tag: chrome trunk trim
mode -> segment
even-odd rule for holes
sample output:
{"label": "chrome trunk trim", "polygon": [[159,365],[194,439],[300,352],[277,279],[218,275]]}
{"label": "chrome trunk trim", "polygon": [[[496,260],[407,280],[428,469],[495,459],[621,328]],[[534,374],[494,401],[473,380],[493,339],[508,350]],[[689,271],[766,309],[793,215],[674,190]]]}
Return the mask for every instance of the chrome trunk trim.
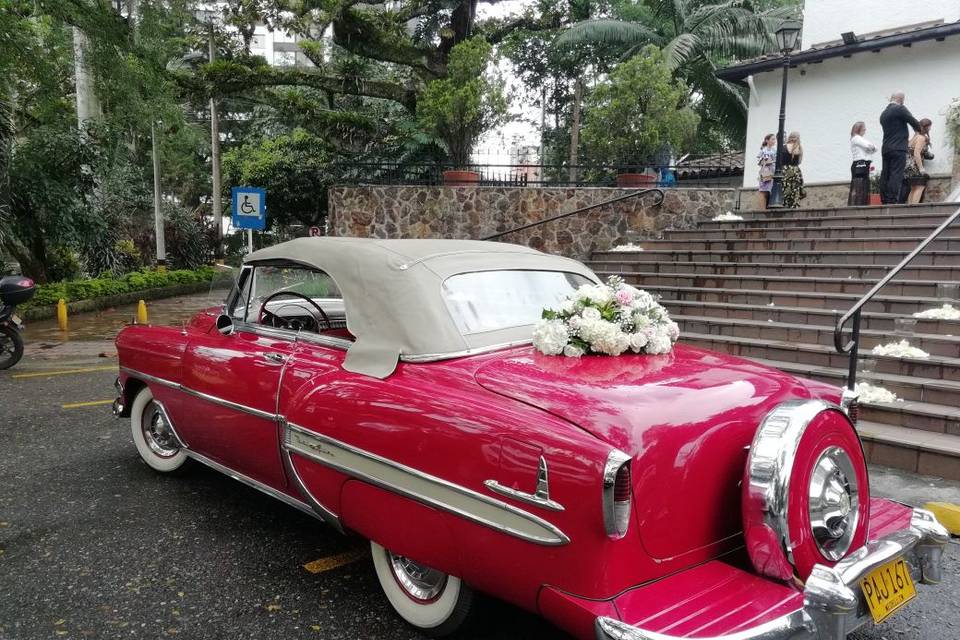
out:
{"label": "chrome trunk trim", "polygon": [[[860,579],[887,562],[902,557],[907,563],[914,578],[923,584],[937,584],[941,577],[942,550],[949,540],[949,534],[929,511],[914,509],[910,527],[862,547],[831,567],[816,565],[806,583],[803,608],[753,628],[722,636],[702,637],[697,640],[843,640],[850,633],[872,620],[859,587]],[[597,640],[680,640],[679,636],[648,631],[608,617],[597,617],[595,627]]]}
{"label": "chrome trunk trim", "polygon": [[537,487],[535,493],[531,494],[514,489],[501,484],[497,480],[489,479],[484,481],[484,485],[492,491],[501,495],[535,506],[554,511],[564,511],[564,506],[549,498],[549,484],[548,467],[544,457],[540,455],[537,478]]}
{"label": "chrome trunk trim", "polygon": [[287,423],[283,440],[285,449],[356,478],[427,505],[443,510],[481,525],[533,543],[549,546],[565,545],[570,539],[554,525],[539,517],[509,504],[337,440],[292,423]]}

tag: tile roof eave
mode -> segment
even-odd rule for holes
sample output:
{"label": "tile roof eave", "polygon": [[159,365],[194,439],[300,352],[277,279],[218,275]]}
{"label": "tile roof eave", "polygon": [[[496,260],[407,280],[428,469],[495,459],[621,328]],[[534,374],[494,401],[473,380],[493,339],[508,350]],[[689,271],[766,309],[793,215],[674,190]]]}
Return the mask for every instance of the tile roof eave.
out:
{"label": "tile roof eave", "polygon": [[[820,62],[827,59],[849,56],[858,53],[873,52],[886,48],[905,45],[928,40],[942,40],[947,37],[960,34],[960,22],[953,22],[919,30],[860,41],[850,45],[843,44],[814,49],[803,50],[790,56],[791,66]],[[737,65],[718,70],[715,75],[721,80],[740,81],[756,73],[774,70],[783,67],[783,56],[778,55],[748,61]]]}

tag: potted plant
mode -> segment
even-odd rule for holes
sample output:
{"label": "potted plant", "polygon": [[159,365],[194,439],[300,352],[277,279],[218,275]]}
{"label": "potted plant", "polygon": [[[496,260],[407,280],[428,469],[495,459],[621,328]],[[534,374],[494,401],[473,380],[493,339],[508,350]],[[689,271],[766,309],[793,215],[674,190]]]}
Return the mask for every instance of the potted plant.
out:
{"label": "potted plant", "polygon": [[485,72],[492,55],[492,46],[480,37],[474,37],[457,44],[450,52],[447,77],[429,82],[419,98],[417,110],[421,124],[443,142],[454,168],[444,172],[444,183],[450,185],[472,184],[479,181],[479,173],[469,170],[470,157],[475,144],[482,134],[504,122],[507,114],[507,105],[501,80]]}
{"label": "potted plant", "polygon": [[586,101],[586,115],[582,138],[590,159],[595,162],[614,165],[622,163],[625,158],[629,162],[617,177],[618,186],[627,187],[646,186],[657,180],[656,171],[650,172],[652,157],[666,149],[677,149],[694,137],[700,118],[689,106],[689,90],[681,80],[673,78],[661,51],[653,45],[647,45],[635,56],[622,63],[591,91]]}

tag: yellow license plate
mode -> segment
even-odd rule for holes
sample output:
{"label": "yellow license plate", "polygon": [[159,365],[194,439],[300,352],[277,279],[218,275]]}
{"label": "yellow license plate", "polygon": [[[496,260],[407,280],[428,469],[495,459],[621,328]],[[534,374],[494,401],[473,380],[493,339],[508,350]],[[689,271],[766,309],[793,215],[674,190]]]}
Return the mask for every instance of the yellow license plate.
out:
{"label": "yellow license plate", "polygon": [[887,563],[879,567],[860,580],[861,589],[864,594],[868,607],[875,622],[880,623],[916,596],[915,588],[906,563],[902,558]]}

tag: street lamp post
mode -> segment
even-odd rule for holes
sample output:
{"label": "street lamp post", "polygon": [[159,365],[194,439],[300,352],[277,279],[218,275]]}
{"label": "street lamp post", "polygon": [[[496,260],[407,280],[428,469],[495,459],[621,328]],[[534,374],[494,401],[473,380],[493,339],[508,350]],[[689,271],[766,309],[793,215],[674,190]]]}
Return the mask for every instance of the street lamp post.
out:
{"label": "street lamp post", "polygon": [[790,54],[796,47],[801,28],[801,23],[793,20],[783,22],[775,33],[783,58],[782,86],[777,141],[777,148],[774,178],[768,203],[768,208],[782,208],[784,204],[782,151],[784,143],[785,130],[786,102],[790,61]]}
{"label": "street lamp post", "polygon": [[152,155],[154,189],[153,197],[157,267],[160,271],[166,269],[166,252],[165,245],[164,224],[161,209],[161,184],[160,171],[159,148],[156,132],[156,124],[162,124],[162,121],[151,122],[151,133]]}

